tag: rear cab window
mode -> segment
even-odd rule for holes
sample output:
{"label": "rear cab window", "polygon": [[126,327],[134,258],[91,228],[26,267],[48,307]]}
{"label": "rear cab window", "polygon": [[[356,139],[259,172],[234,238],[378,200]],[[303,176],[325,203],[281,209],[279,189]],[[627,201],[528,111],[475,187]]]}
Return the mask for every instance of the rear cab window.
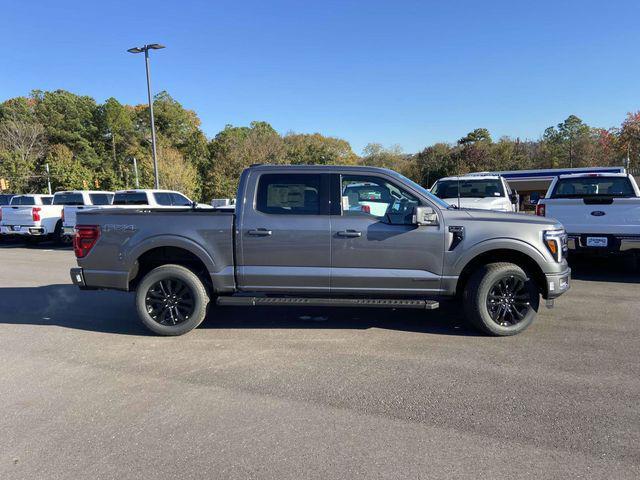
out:
{"label": "rear cab window", "polygon": [[148,205],[147,193],[143,192],[120,192],[115,194],[113,202],[113,205]]}
{"label": "rear cab window", "polygon": [[16,196],[11,199],[10,205],[15,206],[31,206],[36,205],[35,197],[29,196]]}
{"label": "rear cab window", "polygon": [[53,198],[53,204],[56,205],[79,206],[85,205],[84,199],[82,193],[56,193]]}
{"label": "rear cab window", "polygon": [[630,181],[627,177],[604,177],[593,176],[589,177],[563,178],[558,179],[550,198],[575,198],[605,196],[608,197],[635,197],[635,193],[632,185]]}
{"label": "rear cab window", "polygon": [[99,205],[97,206],[106,205],[111,205],[114,195],[110,193],[91,193],[89,195],[92,205]]}
{"label": "rear cab window", "polygon": [[[256,203],[256,210],[263,213],[281,215],[319,215],[328,214],[328,195],[327,191],[328,177],[320,174],[261,174],[258,183]],[[322,178],[327,177],[325,182]]]}

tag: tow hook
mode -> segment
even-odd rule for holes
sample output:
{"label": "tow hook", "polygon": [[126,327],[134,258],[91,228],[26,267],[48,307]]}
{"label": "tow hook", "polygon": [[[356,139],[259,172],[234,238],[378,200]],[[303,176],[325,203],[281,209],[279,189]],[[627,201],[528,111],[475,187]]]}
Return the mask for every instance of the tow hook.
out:
{"label": "tow hook", "polygon": [[550,309],[554,307],[554,299],[546,299],[546,306],[549,310]]}

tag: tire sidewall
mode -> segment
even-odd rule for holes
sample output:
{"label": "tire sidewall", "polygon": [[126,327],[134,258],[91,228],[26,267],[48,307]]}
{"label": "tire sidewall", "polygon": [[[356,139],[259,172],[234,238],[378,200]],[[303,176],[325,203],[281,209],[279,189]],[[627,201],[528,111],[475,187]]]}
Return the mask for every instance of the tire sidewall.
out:
{"label": "tire sidewall", "polygon": [[[516,264],[490,264],[476,273],[469,284],[470,291],[467,292],[465,304],[468,316],[474,325],[490,335],[509,336],[517,334],[529,327],[537,315],[540,298],[538,289],[533,280]],[[511,275],[523,279],[530,296],[529,302],[531,307],[524,319],[512,326],[501,326],[492,319],[487,306],[487,297],[492,287],[499,279]]]}
{"label": "tire sidewall", "polygon": [[[187,268],[179,265],[165,265],[156,268],[149,272],[142,280],[139,284],[136,290],[136,308],[141,322],[150,330],[157,334],[167,336],[173,336],[185,334],[198,326],[206,317],[209,300],[206,290],[200,278],[193,272]],[[154,320],[147,311],[146,304],[146,295],[151,286],[159,281],[169,278],[174,278],[184,282],[191,291],[194,297],[194,310],[192,316],[187,321],[174,326],[162,325]]]}

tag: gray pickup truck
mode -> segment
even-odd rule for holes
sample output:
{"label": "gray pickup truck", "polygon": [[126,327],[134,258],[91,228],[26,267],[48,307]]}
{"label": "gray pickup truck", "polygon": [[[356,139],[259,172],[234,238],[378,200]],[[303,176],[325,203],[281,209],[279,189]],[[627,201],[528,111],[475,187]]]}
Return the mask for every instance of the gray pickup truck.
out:
{"label": "gray pickup truck", "polygon": [[513,335],[526,329],[536,316],[541,296],[550,303],[569,288],[570,270],[565,259],[566,235],[562,225],[552,219],[526,215],[456,208],[445,203],[414,182],[390,170],[369,167],[256,165],[244,171],[240,180],[235,211],[208,209],[106,209],[79,213],[74,245],[79,268],[71,269],[71,280],[82,289],[113,289],[136,292],[136,308],[143,324],[160,335],[181,335],[201,324],[211,305],[258,306],[338,306],[434,309],[441,299],[460,297],[467,319],[480,330],[493,335]]}

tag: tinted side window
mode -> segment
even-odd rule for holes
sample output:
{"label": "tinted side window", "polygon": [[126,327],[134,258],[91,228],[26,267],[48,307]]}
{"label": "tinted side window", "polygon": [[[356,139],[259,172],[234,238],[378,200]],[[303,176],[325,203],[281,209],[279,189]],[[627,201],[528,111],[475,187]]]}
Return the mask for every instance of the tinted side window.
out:
{"label": "tinted side window", "polygon": [[105,194],[99,193],[101,194],[89,194],[89,196],[93,205],[110,205],[112,201],[113,197],[113,194]]}
{"label": "tinted side window", "polygon": [[160,205],[163,206],[171,206],[172,204],[171,196],[169,193],[163,192],[157,192],[153,194],[156,202]]}
{"label": "tinted side window", "polygon": [[115,194],[113,205],[148,205],[147,197],[146,193],[140,192],[124,192]]}
{"label": "tinted side window", "polygon": [[321,215],[321,175],[317,174],[265,174],[260,177],[258,186],[256,208],[260,212],[271,214],[316,215]]}
{"label": "tinted side window", "polygon": [[172,204],[175,206],[191,206],[191,201],[182,195],[175,193],[171,193],[170,195],[172,199]]}

